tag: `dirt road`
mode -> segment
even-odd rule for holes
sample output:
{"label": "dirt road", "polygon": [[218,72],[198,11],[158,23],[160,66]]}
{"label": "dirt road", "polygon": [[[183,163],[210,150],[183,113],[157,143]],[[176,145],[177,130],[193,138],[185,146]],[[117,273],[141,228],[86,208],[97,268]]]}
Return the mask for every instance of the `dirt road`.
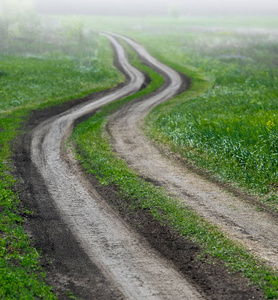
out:
{"label": "dirt road", "polygon": [[[270,265],[278,270],[278,219],[271,214],[264,211],[259,210],[256,204],[244,201],[239,197],[233,196],[218,185],[210,182],[194,173],[176,161],[166,157],[146,138],[141,129],[144,116],[156,105],[167,100],[169,98],[163,94],[160,94],[143,99],[145,101],[135,102],[117,112],[110,118],[109,131],[112,137],[114,150],[123,158],[142,176],[150,179],[159,185],[164,187],[173,195],[179,198],[182,202],[191,207],[207,220],[216,225],[227,235],[233,239],[241,243],[259,257],[266,260]],[[135,49],[139,49],[142,57],[146,57],[143,50],[133,41],[125,40]]]}
{"label": "dirt road", "polygon": [[[85,117],[91,115],[105,104],[138,91],[145,83],[144,75],[130,65],[127,60],[124,50],[117,40],[117,35],[107,35],[114,48],[118,67],[126,74],[126,83],[112,90],[68,103],[63,106],[35,112],[30,119],[24,137],[15,141],[15,164],[19,181],[17,188],[23,204],[35,213],[27,217],[25,228],[35,245],[42,253],[42,264],[48,273],[48,282],[53,286],[60,299],[68,299],[67,290],[82,299],[240,299],[263,299],[264,297],[256,288],[247,286],[248,282],[239,276],[228,274],[222,265],[214,264],[206,264],[196,259],[199,250],[198,246],[182,238],[168,228],[151,219],[144,210],[134,218],[129,214],[127,222],[122,219],[124,212],[111,207],[106,200],[105,188],[99,186],[96,179],[85,176],[70,151],[64,147],[74,125]],[[184,199],[195,203],[204,207],[202,199],[212,203],[211,197],[222,197],[217,186],[204,185],[201,190],[198,184],[205,184],[198,178],[164,158],[144,137],[140,129],[141,120],[150,109],[162,101],[166,101],[185,88],[186,81],[175,71],[154,59],[144,48],[127,38],[121,37],[133,47],[143,61],[163,75],[166,83],[151,97],[133,103],[117,113],[111,118],[110,127],[117,151],[137,170],[146,177],[155,179],[175,194],[186,196]],[[133,226],[138,221],[146,231],[143,237],[136,232]],[[214,211],[213,215],[219,218]],[[205,194],[205,198],[200,197]]]}
{"label": "dirt road", "polygon": [[[172,264],[151,248],[149,244],[120,219],[118,215],[103,200],[93,188],[88,186],[86,182],[81,180],[75,172],[74,168],[68,164],[64,158],[63,143],[68,137],[76,120],[110,102],[135,92],[139,90],[144,82],[144,76],[129,64],[122,47],[114,37],[109,37],[116,50],[118,60],[128,77],[128,84],[108,95],[85,105],[80,105],[60,115],[46,120],[33,129],[31,136],[31,158],[43,180],[50,196],[53,200],[63,220],[74,234],[79,243],[90,259],[100,270],[114,291],[114,298],[135,299],[202,299],[201,295],[176,269]],[[181,81],[174,71],[164,66],[164,72],[177,81],[171,88],[168,97],[174,95],[179,87]],[[145,57],[146,61],[151,58]],[[166,89],[163,94],[167,95]]]}

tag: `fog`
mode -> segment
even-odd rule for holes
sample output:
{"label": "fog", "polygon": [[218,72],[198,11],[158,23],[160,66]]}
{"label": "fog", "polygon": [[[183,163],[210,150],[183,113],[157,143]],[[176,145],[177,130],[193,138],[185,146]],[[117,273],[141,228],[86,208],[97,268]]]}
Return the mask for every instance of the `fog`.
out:
{"label": "fog", "polygon": [[[177,18],[181,16],[209,16],[242,15],[273,16],[278,17],[278,0],[253,1],[249,0],[242,1],[238,0],[234,0],[225,4],[219,0],[213,0],[209,1],[203,0],[136,0],[129,1],[125,0],[17,0],[0,0],[0,51],[8,53],[17,47],[21,52],[24,43],[24,51],[29,50],[33,43],[39,45],[42,41],[46,40],[53,44],[59,44],[59,41],[68,36],[74,36],[74,43],[79,43],[78,41],[83,39],[84,28],[84,24],[77,16],[71,18],[67,24],[63,21],[42,14],[74,14],[103,15],[107,16],[111,15],[128,16],[153,16],[157,15]],[[276,18],[269,18],[273,21]],[[36,49],[38,52],[43,50]]]}
{"label": "fog", "polygon": [[185,15],[268,15],[278,15],[278,0],[266,0],[262,1],[256,0],[246,0],[242,1],[238,0],[227,1],[215,0],[128,0],[47,0],[36,0],[36,8],[39,12],[46,13],[68,13],[83,14],[106,15],[139,15],[143,16],[150,15],[172,15],[176,16]]}

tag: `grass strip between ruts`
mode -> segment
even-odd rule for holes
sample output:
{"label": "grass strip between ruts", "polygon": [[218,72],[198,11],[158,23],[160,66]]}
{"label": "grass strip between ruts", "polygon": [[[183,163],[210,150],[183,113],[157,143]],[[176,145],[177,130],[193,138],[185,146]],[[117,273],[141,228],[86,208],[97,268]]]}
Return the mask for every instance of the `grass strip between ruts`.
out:
{"label": "grass strip between ruts", "polygon": [[[214,226],[210,224],[201,218],[189,208],[179,203],[178,200],[169,197],[163,189],[141,179],[122,161],[115,156],[108,142],[103,135],[103,130],[110,114],[122,105],[131,99],[138,98],[157,88],[155,74],[149,70],[149,75],[152,80],[147,89],[141,91],[137,94],[106,106],[98,113],[88,120],[78,125],[75,129],[71,138],[77,153],[77,157],[87,171],[95,176],[102,185],[114,185],[120,188],[120,194],[130,208],[149,209],[154,218],[158,220],[162,223],[166,223],[176,230],[183,236],[190,239],[200,245],[204,254],[208,254],[224,262],[231,272],[239,272],[245,277],[249,278],[251,282],[259,286],[268,299],[278,298],[278,277],[276,272],[252,255],[243,247],[235,242],[230,240]],[[188,93],[192,96],[198,96],[207,89],[210,84],[195,71],[188,69],[188,72],[193,80],[191,89]],[[136,66],[142,68],[137,61]]]}

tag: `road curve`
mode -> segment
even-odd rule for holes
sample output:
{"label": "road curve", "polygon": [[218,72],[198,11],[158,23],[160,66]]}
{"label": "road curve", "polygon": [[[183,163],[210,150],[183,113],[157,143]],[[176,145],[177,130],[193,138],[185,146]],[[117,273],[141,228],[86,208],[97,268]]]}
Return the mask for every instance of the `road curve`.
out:
{"label": "road curve", "polygon": [[[175,268],[170,262],[161,257],[159,253],[152,249],[148,243],[119,218],[117,214],[111,209],[92,187],[90,187],[76,175],[64,158],[64,143],[70,134],[76,120],[110,102],[136,92],[140,89],[144,81],[144,76],[129,64],[123,48],[113,36],[109,35],[109,39],[114,46],[121,65],[128,75],[129,81],[125,86],[104,97],[85,105],[81,105],[43,122],[33,129],[32,133],[31,156],[32,160],[43,179],[50,195],[63,219],[68,225],[78,241],[93,263],[101,269],[106,278],[116,286],[122,294],[121,299],[202,299],[201,295]],[[162,70],[171,79],[168,87],[161,91],[161,95],[168,98],[175,94],[181,85],[181,79],[176,72],[154,60],[144,49],[136,45],[137,50],[150,64]]]}
{"label": "road curve", "polygon": [[[118,111],[111,117],[108,125],[113,143],[113,149],[134,168],[137,173],[144,177],[149,178],[153,181],[164,187],[172,194],[177,197],[185,204],[191,207],[203,217],[219,227],[223,232],[231,238],[243,244],[246,248],[251,250],[256,255],[266,261],[269,265],[278,270],[278,220],[273,215],[258,209],[256,205],[249,202],[243,201],[239,197],[233,196],[218,185],[210,182],[181,165],[178,161],[174,161],[164,155],[146,138],[141,128],[142,119],[155,105],[165,101],[171,97],[171,93],[165,97],[166,91],[164,93],[149,97],[143,101],[134,102]],[[133,41],[126,40],[130,46],[139,50],[143,58],[147,56],[144,49],[142,49]],[[150,61],[156,65],[156,61]],[[176,83],[171,82],[172,86]],[[170,77],[177,76],[177,74]]]}

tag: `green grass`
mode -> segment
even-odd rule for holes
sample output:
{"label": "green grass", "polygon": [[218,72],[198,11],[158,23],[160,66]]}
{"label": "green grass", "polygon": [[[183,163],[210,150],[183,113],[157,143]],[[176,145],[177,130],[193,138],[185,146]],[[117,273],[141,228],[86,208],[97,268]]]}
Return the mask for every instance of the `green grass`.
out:
{"label": "green grass", "polygon": [[[60,49],[53,49],[43,54],[35,52],[31,55],[23,52],[14,50],[14,55],[0,54],[0,176],[0,283],[0,298],[7,299],[54,299],[55,295],[50,287],[45,284],[45,274],[39,263],[40,256],[37,250],[32,247],[28,237],[23,230],[24,217],[32,213],[23,208],[17,195],[13,190],[15,179],[11,176],[12,170],[11,158],[12,154],[11,146],[13,141],[22,130],[22,122],[26,122],[32,110],[39,109],[55,105],[60,105],[69,100],[79,98],[94,92],[112,87],[123,81],[123,76],[119,74],[113,66],[113,56],[108,41],[104,38],[100,38],[96,49],[89,51],[66,52]],[[99,49],[99,54],[95,56],[95,51]]]}
{"label": "green grass", "polygon": [[[151,136],[156,139],[169,143],[187,159],[201,167],[209,170],[220,179],[236,184],[253,193],[261,195],[261,201],[274,210],[278,209],[277,185],[278,179],[278,150],[277,146],[278,138],[278,74],[277,69],[278,57],[276,53],[277,41],[254,37],[245,42],[243,36],[235,34],[220,36],[199,34],[198,38],[189,35],[185,36],[182,43],[176,41],[183,39],[174,36],[176,47],[185,48],[184,53],[180,52],[174,57],[175,61],[182,61],[195,67],[206,73],[211,78],[215,78],[212,86],[203,94],[193,98],[185,94],[175,100],[175,105],[167,103],[153,110],[148,119]],[[226,43],[231,39],[238,44],[237,48],[229,49]],[[166,41],[160,41],[160,45],[166,45]],[[164,55],[163,59],[173,65]],[[212,42],[217,39],[217,43]]]}
{"label": "green grass", "polygon": [[[124,32],[146,45],[150,52],[162,61],[187,74],[193,79],[190,91],[160,107],[148,118],[149,133],[157,140],[170,144],[185,157],[201,167],[209,169],[223,179],[233,181],[231,170],[228,161],[224,160],[225,171],[215,161],[210,162],[208,158],[215,157],[222,144],[214,144],[213,140],[222,140],[225,132],[225,140],[232,140],[231,154],[235,151],[235,133],[249,122],[252,126],[240,135],[245,138],[251,132],[259,119],[261,124],[253,139],[264,137],[259,145],[275,146],[277,121],[276,108],[276,97],[277,70],[276,42],[275,37],[269,36],[267,39],[260,35],[253,36],[231,31],[227,26],[250,28],[254,22],[268,29],[277,28],[277,19],[273,18],[266,20],[259,18],[216,20],[208,18],[182,18],[177,20],[152,18],[137,19],[134,26],[134,18],[117,18],[105,19],[97,17],[93,19],[83,18],[89,25]],[[100,39],[100,44],[94,44],[100,51],[86,47],[80,48],[77,42],[67,44],[65,40],[59,49],[54,45],[42,45],[10,44],[12,56],[3,52],[0,56],[0,103],[1,107],[0,128],[0,246],[0,297],[5,298],[55,298],[50,288],[43,283],[44,274],[38,263],[39,254],[31,247],[27,237],[22,230],[23,214],[31,214],[23,209],[17,196],[13,191],[14,179],[11,175],[11,142],[18,134],[22,125],[32,110],[60,104],[98,90],[114,86],[123,80],[112,66],[111,51],[104,39]],[[154,217],[169,224],[183,235],[200,244],[204,252],[223,260],[232,272],[239,272],[261,288],[268,298],[278,298],[278,282],[277,273],[266,267],[240,246],[228,240],[214,228],[191,211],[166,195],[163,190],[143,181],[127,168],[125,164],[115,158],[106,140],[102,138],[102,130],[109,114],[134,97],[129,97],[105,107],[102,111],[83,124],[79,125],[74,134],[80,157],[86,168],[96,175],[102,184],[114,184],[121,188],[121,195],[131,207],[149,208]],[[277,205],[275,182],[263,180],[261,186],[245,178],[237,183],[267,195],[264,199],[275,209]],[[163,81],[161,77],[140,64],[153,80],[152,84],[145,90],[138,92],[137,97],[147,94],[161,85]],[[243,165],[241,159],[248,151],[240,144],[237,166]],[[213,28],[219,21],[227,27],[215,32]],[[207,25],[207,30],[190,29],[191,25],[198,26]],[[195,132],[190,141],[185,133]],[[269,180],[274,172],[263,179]],[[136,66],[134,54],[130,54]],[[263,158],[257,152],[258,161]],[[266,174],[270,170],[265,166]]]}
{"label": "green grass", "polygon": [[[1,93],[0,108],[1,114],[8,113],[17,108],[27,107],[38,108],[51,105],[51,101],[62,103],[69,99],[72,99],[73,95],[77,98],[86,96],[90,93],[101,90],[102,86],[114,86],[118,78],[117,72],[113,67],[108,72],[105,59],[109,54],[107,49],[102,53],[102,57],[94,58],[85,53],[82,57],[75,56],[71,56],[61,53],[50,53],[45,55],[21,56],[0,56],[1,66],[1,70],[6,74],[0,77],[1,83]],[[101,50],[103,47],[103,39],[102,44],[98,45]]]}
{"label": "green grass", "polygon": [[[74,143],[78,158],[82,163],[85,169],[96,177],[102,185],[110,185],[118,187],[120,191],[119,194],[125,202],[129,209],[147,209],[158,220],[163,224],[167,223],[185,237],[199,244],[202,249],[202,254],[208,254],[223,261],[231,272],[239,272],[261,288],[269,299],[278,297],[278,278],[276,272],[265,266],[240,245],[228,239],[213,226],[208,223],[187,207],[181,204],[176,200],[168,196],[163,189],[145,181],[140,178],[132,171],[128,167],[124,162],[115,157],[108,142],[103,136],[103,129],[107,121],[108,116],[120,106],[124,104],[128,99],[125,99],[104,107],[101,111],[88,120],[78,125],[74,130],[71,141]],[[143,90],[138,94],[132,96],[129,100],[135,97],[146,95],[151,90],[153,86],[157,87],[157,83],[153,73],[149,75],[153,80],[147,90]],[[195,93],[199,93],[205,88],[207,88],[207,82],[200,79],[202,85],[195,88]]]}

